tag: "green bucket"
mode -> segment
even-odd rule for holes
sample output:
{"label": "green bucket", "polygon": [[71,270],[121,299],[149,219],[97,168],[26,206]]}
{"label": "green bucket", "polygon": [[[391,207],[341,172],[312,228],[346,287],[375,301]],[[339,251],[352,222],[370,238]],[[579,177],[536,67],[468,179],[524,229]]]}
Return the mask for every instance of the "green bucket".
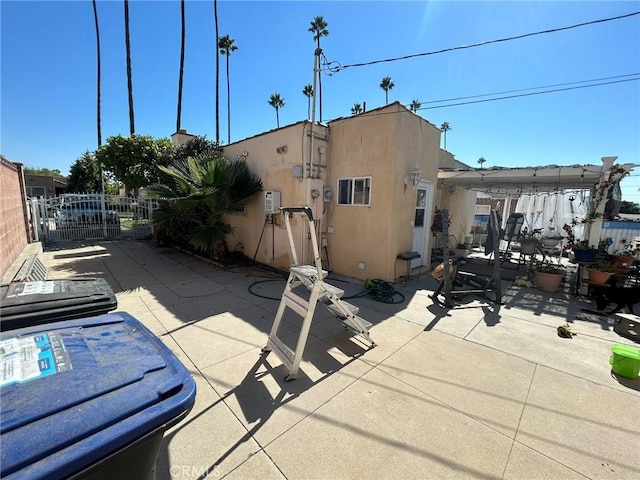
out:
{"label": "green bucket", "polygon": [[640,371],[640,349],[627,345],[615,344],[611,347],[613,352],[609,360],[612,367],[613,372],[621,376],[632,379],[638,378]]}

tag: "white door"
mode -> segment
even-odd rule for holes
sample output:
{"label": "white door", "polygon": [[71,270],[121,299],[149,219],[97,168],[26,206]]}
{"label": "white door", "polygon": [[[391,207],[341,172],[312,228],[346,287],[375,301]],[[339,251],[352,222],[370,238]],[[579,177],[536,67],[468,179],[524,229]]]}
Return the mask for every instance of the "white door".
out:
{"label": "white door", "polygon": [[415,268],[421,265],[430,265],[430,248],[429,243],[430,235],[431,219],[427,212],[431,212],[432,192],[432,182],[421,180],[417,188],[412,250],[420,253],[422,259],[415,259],[411,261],[411,268]]}

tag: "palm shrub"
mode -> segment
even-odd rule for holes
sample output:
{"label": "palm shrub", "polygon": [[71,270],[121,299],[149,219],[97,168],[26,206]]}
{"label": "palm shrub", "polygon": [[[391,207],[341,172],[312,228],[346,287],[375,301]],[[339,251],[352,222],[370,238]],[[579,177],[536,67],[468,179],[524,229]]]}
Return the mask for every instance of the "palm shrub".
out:
{"label": "palm shrub", "polygon": [[166,184],[156,184],[146,189],[149,195],[161,199],[159,208],[154,212],[154,222],[157,228],[155,240],[159,243],[170,243],[206,254],[217,259],[222,259],[227,253],[225,237],[233,231],[231,226],[225,221],[225,216],[242,212],[252,197],[263,190],[262,180],[250,170],[245,159],[229,161],[218,152],[211,152],[200,156],[183,159],[161,168],[168,178]]}

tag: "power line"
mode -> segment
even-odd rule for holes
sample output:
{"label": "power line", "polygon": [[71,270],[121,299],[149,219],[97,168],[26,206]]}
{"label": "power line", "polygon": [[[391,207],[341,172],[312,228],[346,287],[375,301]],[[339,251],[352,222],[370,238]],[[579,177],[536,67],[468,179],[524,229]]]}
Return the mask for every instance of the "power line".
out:
{"label": "power line", "polygon": [[[585,22],[568,26],[523,34],[515,36],[491,40],[468,45],[447,48],[435,51],[420,53],[385,59],[351,64],[342,66],[337,62],[328,62],[326,65],[331,73],[335,73],[348,68],[367,66],[382,63],[391,62],[419,57],[472,48],[492,44],[514,40],[545,34],[558,32],[590,25],[618,20],[634,16],[640,14],[640,10],[628,14]],[[338,66],[330,67],[331,63],[336,63]]]}
{"label": "power line", "polygon": [[558,87],[562,86],[596,82],[606,80],[618,79],[640,75],[640,72],[636,73],[615,76],[598,78],[595,79],[578,81],[532,87],[520,89],[510,90],[492,93],[473,95],[469,96],[457,97],[439,100],[434,100],[420,103],[424,104],[429,104],[447,102],[476,98],[514,93],[547,88]]}
{"label": "power line", "polygon": [[584,85],[534,92],[499,97],[480,100],[475,100],[450,104],[426,107],[422,107],[418,110],[434,109],[480,103],[482,103],[500,100],[516,98],[559,92],[593,87],[640,80],[640,77],[636,78],[624,79],[614,81],[597,83],[588,85]]}
{"label": "power line", "polygon": [[[607,82],[596,83],[588,85],[584,85],[527,93],[523,94],[506,96],[487,99],[441,105],[422,107],[416,110],[423,110],[434,109],[458,106],[479,103],[483,103],[501,100],[551,93],[587,88],[606,85],[640,80],[640,77],[636,78],[623,79]],[[400,113],[396,111],[386,112],[364,112],[359,115],[373,116],[384,115],[394,115]],[[424,103],[438,103],[446,100],[438,100],[440,101],[426,102]],[[492,95],[490,93],[485,95],[477,95],[480,96]],[[630,75],[623,75],[619,77],[626,77]],[[462,98],[474,98],[472,97],[459,97]],[[543,87],[532,87],[535,88],[545,88]],[[578,84],[583,82],[574,82]]]}

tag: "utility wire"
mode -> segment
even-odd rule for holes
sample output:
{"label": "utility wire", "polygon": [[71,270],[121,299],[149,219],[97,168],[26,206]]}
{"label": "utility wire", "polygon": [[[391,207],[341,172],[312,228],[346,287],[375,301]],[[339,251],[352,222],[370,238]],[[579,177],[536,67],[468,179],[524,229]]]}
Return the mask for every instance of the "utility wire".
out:
{"label": "utility wire", "polygon": [[492,44],[514,40],[545,34],[558,32],[590,25],[618,20],[634,16],[640,14],[640,10],[628,14],[580,23],[564,27],[560,27],[546,30],[528,33],[515,36],[491,40],[468,45],[447,48],[435,51],[420,53],[385,59],[359,63],[349,64],[343,66],[338,63],[338,66],[332,67],[329,65],[336,62],[330,62],[326,65],[329,71],[333,73],[349,68],[367,66],[376,64],[396,61],[419,57],[472,48]]}
{"label": "utility wire", "polygon": [[[582,85],[570,87],[526,93],[517,95],[512,95],[486,99],[480,100],[474,100],[466,102],[453,103],[442,105],[438,105],[418,108],[417,110],[423,110],[434,109],[458,106],[479,103],[483,103],[501,100],[551,93],[587,88],[605,85],[634,81],[640,80],[640,77],[636,78],[623,79],[607,82],[596,83],[588,85]],[[369,116],[394,115],[401,113],[397,111],[383,112],[368,111],[370,112],[364,112],[358,115]],[[441,101],[423,102],[424,103],[438,103],[446,100],[439,100]],[[629,75],[623,75],[619,77],[625,77]],[[536,87],[540,89],[545,87]],[[486,95],[477,95],[481,97]],[[469,99],[474,97],[465,97]],[[346,120],[347,117],[342,120]]]}
{"label": "utility wire", "polygon": [[424,110],[441,108],[488,102],[500,100],[516,98],[559,92],[593,87],[598,86],[634,81],[640,80],[640,76],[639,78],[634,78],[611,81],[592,84],[548,90],[519,94],[480,100],[474,100],[463,102],[425,107],[422,107],[418,110]]}
{"label": "utility wire", "polygon": [[434,100],[420,103],[424,104],[430,104],[455,101],[462,100],[507,94],[548,88],[579,84],[596,82],[606,80],[610,80],[636,76],[640,75],[640,72],[636,73],[615,76],[598,78],[595,79],[578,81],[547,85],[498,92],[451,98],[439,100]]}

